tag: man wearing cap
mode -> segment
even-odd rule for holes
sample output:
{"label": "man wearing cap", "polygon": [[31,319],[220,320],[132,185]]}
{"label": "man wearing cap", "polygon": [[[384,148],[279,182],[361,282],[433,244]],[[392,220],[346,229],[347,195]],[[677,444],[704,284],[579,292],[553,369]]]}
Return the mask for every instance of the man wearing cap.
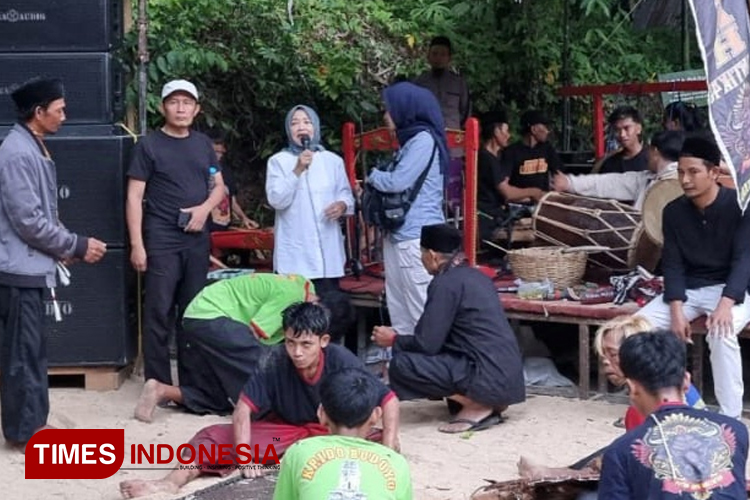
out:
{"label": "man wearing cap", "polygon": [[49,408],[43,296],[46,288],[54,289],[56,282],[57,263],[61,261],[68,263],[80,259],[88,263],[98,262],[106,252],[106,244],[98,240],[72,233],[61,224],[58,217],[55,165],[44,143],[45,136],[56,133],[65,119],[64,87],[60,80],[34,79],[15,90],[11,95],[17,109],[19,119],[0,146],[0,298],[0,365],[2,372],[0,391],[3,435],[8,443],[22,450],[34,433],[47,425]]}
{"label": "man wearing cap", "polygon": [[460,250],[462,238],[459,231],[447,224],[423,226],[420,241],[423,265],[434,278],[429,285],[426,304],[413,336],[398,335],[388,326],[375,326],[371,339],[382,347],[393,346],[393,355],[389,369],[390,386],[401,400],[447,397],[462,408],[452,421],[438,429],[442,432],[453,433],[482,430],[500,423],[502,419],[500,413],[509,405],[525,401],[525,392],[520,349],[502,308],[494,285],[490,279],[478,270],[466,265]]}
{"label": "man wearing cap", "polygon": [[608,118],[608,123],[619,145],[620,149],[604,160],[598,173],[617,173],[646,171],[648,167],[648,153],[641,140],[642,126],[642,119],[637,109],[628,105],[616,107]]}
{"label": "man wearing cap", "polygon": [[181,382],[191,375],[179,362],[182,338],[180,320],[185,308],[206,282],[209,263],[210,241],[206,222],[212,209],[222,201],[226,190],[210,138],[191,129],[194,119],[200,111],[196,86],[185,80],[173,80],[162,88],[160,111],[164,118],[164,125],[137,142],[128,174],[128,188],[126,213],[131,247],[131,263],[136,270],[145,273],[145,293],[143,311],[143,341],[145,378],[171,385],[169,339],[177,324],[178,363]]}
{"label": "man wearing cap", "polygon": [[522,138],[507,148],[503,155],[503,161],[507,163],[511,173],[510,184],[518,188],[536,188],[545,192],[550,190],[551,175],[562,170],[562,164],[553,146],[548,143],[549,131],[548,125],[549,121],[539,110],[528,110],[521,116],[521,128]]}
{"label": "man wearing cap", "polygon": [[480,235],[483,240],[491,240],[495,231],[501,227],[502,219],[509,217],[505,204],[532,201],[537,201],[545,194],[540,188],[518,188],[509,184],[510,172],[508,164],[502,161],[503,150],[507,148],[510,136],[507,116],[504,111],[491,111],[482,115],[480,122],[482,146],[478,153],[477,170],[478,177],[477,192],[477,205],[479,212],[479,223]]}
{"label": "man wearing cap", "polygon": [[678,163],[678,175],[685,194],[669,203],[663,211],[664,246],[662,256],[662,266],[664,277],[664,292],[639,311],[656,328],[667,328],[688,342],[691,338],[690,322],[703,315],[707,315],[706,328],[716,396],[723,414],[737,418],[741,417],[743,394],[742,360],[737,336],[750,320],[750,299],[747,294],[750,272],[750,214],[743,214],[738,204],[735,190],[717,184],[720,171],[721,152],[712,140],[704,137],[689,137],[683,143]]}

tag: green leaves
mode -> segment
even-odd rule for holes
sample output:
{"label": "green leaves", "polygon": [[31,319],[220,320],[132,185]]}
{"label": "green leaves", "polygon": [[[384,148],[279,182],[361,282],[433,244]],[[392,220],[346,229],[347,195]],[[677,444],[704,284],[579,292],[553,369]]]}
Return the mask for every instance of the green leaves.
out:
{"label": "green leaves", "polygon": [[[343,121],[352,121],[368,129],[380,125],[380,91],[395,75],[414,77],[427,68],[425,53],[431,36],[446,35],[453,41],[453,64],[468,80],[475,113],[498,107],[507,108],[513,118],[527,107],[538,107],[557,117],[559,113],[557,90],[563,83],[590,84],[649,80],[656,73],[680,68],[679,32],[636,32],[615,0],[460,0],[294,0],[291,21],[285,0],[149,0],[149,124],[154,127],[160,124],[158,90],[171,78],[188,78],[196,84],[202,95],[201,125],[216,125],[231,133],[230,148],[243,165],[253,165],[255,173],[263,173],[266,157],[283,145],[283,118],[290,105],[303,102],[317,109],[321,117],[325,142],[337,146]],[[137,69],[137,34],[134,30],[125,37],[125,59]],[[126,94],[130,104],[137,104],[137,77],[133,81]],[[591,113],[583,102],[578,120],[582,125]],[[565,13],[569,2],[569,33],[566,50]]]}

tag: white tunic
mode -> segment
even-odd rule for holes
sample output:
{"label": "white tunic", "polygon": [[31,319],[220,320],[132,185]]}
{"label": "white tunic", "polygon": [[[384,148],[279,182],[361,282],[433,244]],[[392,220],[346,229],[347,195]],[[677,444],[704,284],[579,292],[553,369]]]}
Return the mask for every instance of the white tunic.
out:
{"label": "white tunic", "polygon": [[270,205],[275,209],[274,241],[274,270],[279,273],[295,273],[310,279],[343,277],[346,259],[343,234],[340,221],[331,221],[325,217],[325,209],[336,201],[343,201],[347,206],[346,214],[351,215],[354,211],[354,200],[342,158],[328,150],[315,152],[309,168],[298,177],[293,173],[298,157],[290,152],[282,151],[272,156],[268,161],[266,177],[266,194]]}

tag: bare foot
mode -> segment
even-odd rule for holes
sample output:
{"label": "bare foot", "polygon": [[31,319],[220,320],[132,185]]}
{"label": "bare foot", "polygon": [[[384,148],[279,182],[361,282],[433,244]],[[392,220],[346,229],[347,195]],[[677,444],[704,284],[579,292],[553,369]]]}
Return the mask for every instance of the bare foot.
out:
{"label": "bare foot", "polygon": [[538,479],[544,475],[544,468],[537,465],[527,458],[523,456],[521,456],[517,464],[518,470],[519,475],[523,478],[533,480]]}
{"label": "bare foot", "polygon": [[149,379],[145,383],[135,409],[134,414],[135,418],[143,422],[149,423],[152,421],[155,408],[160,403],[160,389],[161,383],[154,379]]}
{"label": "bare foot", "polygon": [[177,493],[179,489],[175,484],[169,481],[163,479],[161,480],[128,480],[120,483],[120,491],[123,497],[127,499],[140,497],[162,492],[173,494]]}

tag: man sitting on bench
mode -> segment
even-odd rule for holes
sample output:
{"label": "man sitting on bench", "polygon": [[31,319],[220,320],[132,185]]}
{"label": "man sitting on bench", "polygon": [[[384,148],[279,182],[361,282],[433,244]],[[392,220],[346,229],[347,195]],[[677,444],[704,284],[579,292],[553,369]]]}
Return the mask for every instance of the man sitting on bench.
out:
{"label": "man sitting on bench", "polygon": [[679,158],[678,173],[685,194],[669,203],[663,212],[664,247],[662,257],[662,266],[664,277],[664,294],[654,299],[638,312],[657,328],[670,329],[687,342],[691,339],[690,321],[706,314],[707,342],[709,346],[715,393],[723,414],[737,418],[741,417],[743,394],[742,360],[737,336],[750,320],[750,303],[747,292],[750,275],[750,214],[743,215],[738,205],[736,191],[717,184],[720,171],[721,154],[715,143],[707,138],[698,136],[685,139]]}
{"label": "man sitting on bench", "polygon": [[553,179],[553,190],[560,192],[567,192],[591,197],[620,200],[626,202],[633,202],[634,209],[641,210],[649,189],[658,181],[677,178],[677,163],[684,139],[683,133],[676,131],[664,131],[656,134],[652,137],[648,151],[648,170],[644,170],[583,175],[568,175],[558,172]]}
{"label": "man sitting on bench", "polygon": [[[312,303],[297,303],[283,311],[284,344],[271,348],[271,352],[255,368],[248,379],[232,416],[232,423],[209,426],[198,432],[189,442],[197,451],[201,446],[207,449],[233,444],[232,459],[237,460],[236,449],[241,444],[257,445],[262,453],[272,444],[278,458],[295,442],[308,437],[328,434],[328,429],[319,423],[317,413],[320,402],[319,387],[329,374],[348,368],[364,368],[362,361],[344,347],[329,342],[330,314],[324,306]],[[175,493],[183,486],[203,473],[227,474],[233,470],[226,468],[216,469],[208,457],[198,455],[190,468],[176,468],[161,480],[127,480],[120,484],[121,494],[128,499],[160,492]],[[384,445],[398,451],[399,404],[395,394],[378,380],[379,390],[378,401],[382,411],[382,441]],[[254,477],[263,473],[263,469],[242,468],[244,477]],[[373,432],[369,437],[376,440],[381,433]]]}
{"label": "man sitting on bench", "polygon": [[390,385],[402,400],[446,397],[462,406],[460,411],[450,423],[439,428],[441,432],[458,433],[470,430],[482,430],[502,422],[500,414],[509,405],[525,401],[525,389],[520,350],[515,336],[506,318],[495,287],[490,279],[478,270],[466,265],[460,250],[462,238],[458,230],[447,224],[422,226],[420,241],[423,265],[434,278],[429,287],[424,311],[417,324],[414,336],[400,336],[390,327],[376,326],[371,339],[380,347],[393,346],[393,355],[389,369]]}

